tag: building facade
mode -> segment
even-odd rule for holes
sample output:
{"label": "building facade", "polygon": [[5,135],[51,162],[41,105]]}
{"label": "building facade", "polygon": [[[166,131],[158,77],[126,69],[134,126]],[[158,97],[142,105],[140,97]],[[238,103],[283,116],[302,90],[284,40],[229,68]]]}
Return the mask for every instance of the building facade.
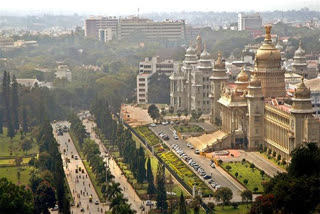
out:
{"label": "building facade", "polygon": [[[215,122],[221,129],[217,131],[225,133],[218,139],[214,139],[212,143],[202,150],[207,151],[229,148],[239,148],[254,149],[266,147],[286,160],[290,160],[290,153],[299,145],[311,142],[320,143],[320,120],[314,116],[315,110],[312,105],[311,92],[302,79],[293,92],[293,97],[286,96],[284,74],[280,66],[281,59],[279,50],[277,50],[271,42],[270,36],[271,26],[266,26],[266,34],[264,42],[257,51],[255,63],[255,67],[250,76],[242,69],[234,83],[226,83],[224,79],[220,81],[220,92],[217,91],[219,87],[211,87],[211,95],[220,97],[217,102],[212,101],[211,121]],[[213,86],[215,86],[215,75],[215,71],[211,79]]]}
{"label": "building facade", "polygon": [[249,31],[259,30],[262,26],[262,19],[259,13],[252,14],[248,14],[240,13],[238,15],[238,31],[251,30]]}
{"label": "building facade", "polygon": [[[185,58],[179,69],[175,70],[170,77],[170,104],[175,110],[186,111],[190,113],[193,111],[200,112],[207,114],[210,113],[210,86],[211,88],[210,78],[213,72],[213,65],[211,55],[207,52],[205,46],[202,52],[201,36],[198,36],[196,50],[191,43],[186,52]],[[199,51],[201,53],[199,57],[198,55]]]}
{"label": "building facade", "polygon": [[100,34],[99,31],[102,30],[111,29],[112,34],[111,38],[123,39],[127,39],[136,36],[143,37],[150,40],[159,39],[173,40],[184,39],[185,37],[185,20],[165,20],[161,22],[155,22],[152,20],[143,18],[135,17],[127,18],[105,17],[91,17],[85,20],[85,36],[98,39]]}
{"label": "building facade", "polygon": [[148,90],[151,82],[152,76],[156,73],[163,75],[169,76],[173,73],[175,66],[173,60],[168,60],[160,61],[160,59],[157,55],[157,57],[147,58],[145,58],[145,61],[141,61],[139,64],[139,73],[137,76],[137,103],[140,104],[144,104],[148,103]]}

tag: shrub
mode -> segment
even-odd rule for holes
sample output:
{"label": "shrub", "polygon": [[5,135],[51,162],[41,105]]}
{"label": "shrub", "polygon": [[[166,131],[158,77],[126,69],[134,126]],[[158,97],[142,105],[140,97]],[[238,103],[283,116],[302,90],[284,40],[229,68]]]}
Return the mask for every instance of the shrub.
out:
{"label": "shrub", "polygon": [[239,174],[238,173],[237,171],[235,174],[236,179],[237,178]]}
{"label": "shrub", "polygon": [[216,205],[212,202],[208,202],[208,204],[207,205],[210,210],[214,210],[215,206]]}
{"label": "shrub", "polygon": [[244,157],[242,160],[242,165],[246,160]]}
{"label": "shrub", "polygon": [[255,193],[258,192],[259,188],[258,190],[258,187],[254,187],[254,191]]}
{"label": "shrub", "polygon": [[237,209],[239,205],[237,202],[232,202],[232,204],[231,204],[235,210],[236,209]]}
{"label": "shrub", "polygon": [[255,167],[255,166],[252,162],[250,165],[250,168],[254,169]]}
{"label": "shrub", "polygon": [[276,153],[277,152],[273,151],[272,156],[275,157],[276,157]]}
{"label": "shrub", "polygon": [[265,145],[264,150],[264,152],[267,152],[267,147]]}
{"label": "shrub", "polygon": [[286,165],[286,160],[283,158],[281,163],[282,165]]}
{"label": "shrub", "polygon": [[272,151],[271,149],[268,149],[268,155],[271,155]]}
{"label": "shrub", "polygon": [[219,165],[222,165],[223,161],[221,159],[219,160],[218,161]]}
{"label": "shrub", "polygon": [[226,168],[229,172],[230,171],[232,167],[229,165],[227,165]]}
{"label": "shrub", "polygon": [[280,161],[281,159],[281,155],[279,153],[277,156],[277,161]]}
{"label": "shrub", "polygon": [[248,179],[244,179],[243,181],[246,186],[248,183]]}

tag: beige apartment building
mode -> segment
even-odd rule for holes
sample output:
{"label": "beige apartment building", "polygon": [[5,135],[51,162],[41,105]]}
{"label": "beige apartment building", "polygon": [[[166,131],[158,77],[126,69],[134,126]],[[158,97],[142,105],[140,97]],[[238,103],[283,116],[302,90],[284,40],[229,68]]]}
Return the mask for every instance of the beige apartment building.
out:
{"label": "beige apartment building", "polygon": [[165,20],[161,22],[156,22],[152,20],[143,18],[135,17],[126,18],[106,17],[91,17],[85,20],[85,36],[88,37],[99,39],[99,30],[111,29],[112,33],[112,38],[123,39],[127,39],[131,37],[138,36],[150,40],[157,39],[176,40],[185,38],[185,20]]}

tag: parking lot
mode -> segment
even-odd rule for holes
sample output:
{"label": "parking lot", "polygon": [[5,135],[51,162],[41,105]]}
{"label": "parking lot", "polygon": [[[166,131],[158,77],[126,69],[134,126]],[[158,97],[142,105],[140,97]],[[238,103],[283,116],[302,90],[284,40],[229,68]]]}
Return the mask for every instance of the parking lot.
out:
{"label": "parking lot", "polygon": [[[176,153],[178,157],[179,157],[202,179],[208,184],[208,186],[214,189],[221,187],[228,187],[232,190],[233,194],[233,201],[241,201],[240,193],[245,189],[240,185],[224,175],[217,169],[209,165],[213,162],[205,157],[195,153],[197,152],[189,146],[187,142],[181,139],[174,139],[174,130],[172,126],[168,124],[166,125],[157,125],[150,128],[154,133],[160,137],[158,133],[162,133],[169,137],[164,141],[169,147],[172,151]],[[205,179],[204,178],[205,175],[211,176],[211,178]],[[193,162],[187,163],[192,159]],[[176,143],[177,146],[173,148]],[[180,148],[175,149],[178,146]],[[183,153],[185,155],[182,157]],[[179,152],[181,155],[180,157]],[[185,161],[188,160],[188,162]]]}

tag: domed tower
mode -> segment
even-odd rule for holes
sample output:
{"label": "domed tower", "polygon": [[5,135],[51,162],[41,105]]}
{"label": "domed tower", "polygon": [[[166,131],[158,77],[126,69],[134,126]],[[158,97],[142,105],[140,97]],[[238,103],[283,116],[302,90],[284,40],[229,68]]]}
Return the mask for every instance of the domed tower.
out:
{"label": "domed tower", "polygon": [[195,74],[194,78],[196,82],[193,87],[200,87],[196,89],[199,93],[197,95],[195,91],[194,99],[197,104],[197,109],[201,109],[202,112],[206,114],[210,113],[210,100],[209,96],[210,92],[210,83],[209,79],[213,72],[212,61],[210,53],[206,51],[206,45],[204,45],[204,49],[200,56],[199,62]]}
{"label": "domed tower", "polygon": [[[294,144],[293,148],[304,142],[309,142],[312,137],[310,133],[315,131],[317,134],[319,130],[319,125],[315,127],[313,126],[320,123],[313,117],[314,110],[312,106],[310,89],[308,89],[304,83],[304,79],[303,77],[301,83],[296,87],[294,95],[292,99],[292,107],[289,112],[295,117],[291,120],[290,124],[294,134],[293,139],[293,144]],[[319,138],[318,140],[313,142],[319,142]],[[317,121],[317,123],[314,122]]]}
{"label": "domed tower", "polygon": [[308,78],[308,74],[307,71],[308,71],[306,59],[305,52],[302,48],[301,40],[300,42],[299,40],[299,48],[295,51],[294,60],[292,64],[292,72],[300,75],[305,78]]}
{"label": "domed tower", "polygon": [[248,113],[249,117],[248,122],[247,136],[248,140],[248,148],[251,149],[256,148],[263,144],[264,118],[264,99],[262,91],[261,82],[258,78],[257,79],[256,73],[253,72],[248,88],[248,94],[246,95],[247,99],[248,109]]}
{"label": "domed tower", "polygon": [[212,76],[210,77],[211,87],[211,91],[210,95],[211,101],[211,118],[210,116],[211,123],[215,123],[217,125],[221,125],[220,106],[218,102],[221,96],[222,85],[227,82],[228,78],[226,71],[225,63],[222,61],[222,57],[220,52],[219,51],[217,60],[215,62]]}
{"label": "domed tower", "polygon": [[199,33],[198,36],[196,38],[196,53],[198,57],[199,58],[202,52],[202,39]]}
{"label": "domed tower", "polygon": [[184,62],[187,64],[196,64],[198,60],[198,58],[196,54],[196,50],[193,48],[192,43],[191,41],[190,44],[187,50],[186,51],[185,58]]}
{"label": "domed tower", "polygon": [[304,79],[303,77],[301,82],[295,89],[294,97],[292,99],[292,108],[290,112],[296,114],[306,114],[313,113],[314,111],[311,101],[311,96],[310,89],[308,89],[304,83]]}
{"label": "domed tower", "polygon": [[247,88],[249,84],[249,77],[247,73],[245,73],[244,68],[243,66],[240,73],[239,73],[235,82],[237,91],[245,93],[243,92],[247,91]]}
{"label": "domed tower", "polygon": [[281,68],[281,61],[280,50],[276,48],[272,42],[271,37],[271,25],[267,25],[265,28],[266,33],[264,41],[262,45],[257,51],[256,55],[254,72],[256,73],[256,77],[261,81],[262,92],[265,97],[284,97],[286,93],[285,89],[284,72]]}

